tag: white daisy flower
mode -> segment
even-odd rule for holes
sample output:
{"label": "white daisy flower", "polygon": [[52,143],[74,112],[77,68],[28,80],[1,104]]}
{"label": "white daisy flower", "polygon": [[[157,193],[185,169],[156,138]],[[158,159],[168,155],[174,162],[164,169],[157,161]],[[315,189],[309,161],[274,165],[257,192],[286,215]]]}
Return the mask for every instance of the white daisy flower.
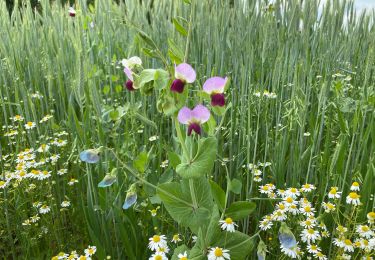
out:
{"label": "white daisy flower", "polygon": [[325,203],[327,202],[323,202],[322,205],[326,213],[330,213],[331,211],[335,211],[336,207],[335,204],[329,202]]}
{"label": "white daisy flower", "polygon": [[175,243],[176,244],[181,241],[183,240],[180,239],[180,235],[178,234],[174,234],[176,235],[173,235],[171,242]]}
{"label": "white daisy flower", "polygon": [[38,147],[37,152],[42,153],[47,152],[49,150],[50,146],[46,144],[41,144],[39,148]]}
{"label": "white daisy flower", "polygon": [[310,242],[315,243],[315,241],[319,240],[321,237],[319,233],[320,232],[316,230],[309,228],[311,229],[304,229],[301,233],[301,235],[300,235],[303,242],[312,243]]}
{"label": "white daisy flower", "polygon": [[31,121],[28,122],[24,125],[25,129],[29,130],[35,128],[36,126],[35,122],[29,122]]}
{"label": "white daisy flower", "polygon": [[339,237],[341,238],[334,238],[333,243],[335,245],[338,247],[343,248],[345,245],[345,238],[343,237]]}
{"label": "white daisy flower", "polygon": [[373,212],[369,212],[367,215],[368,222],[369,224],[373,224],[375,221],[375,212],[371,211]]}
{"label": "white daisy flower", "polygon": [[280,248],[281,248],[281,252],[288,256],[289,257],[295,259],[293,258],[298,258],[299,256],[299,252],[300,250],[298,246],[295,246],[291,248],[283,247],[283,245],[281,245]]}
{"label": "white daisy flower", "polygon": [[328,194],[328,197],[332,199],[338,199],[341,197],[341,193],[343,192],[338,192],[338,188],[336,187],[331,187],[331,189]]}
{"label": "white daisy flower", "polygon": [[285,214],[286,213],[280,210],[277,210],[273,212],[272,215],[272,219],[278,221],[283,221],[287,219],[287,215]]}
{"label": "white daisy flower", "polygon": [[358,225],[356,229],[356,230],[359,235],[359,236],[369,239],[374,236],[374,232],[366,225]]}
{"label": "white daisy flower", "polygon": [[68,183],[69,186],[72,186],[76,183],[78,183],[78,180],[74,178],[71,178],[69,182]]}
{"label": "white daisy flower", "polygon": [[61,204],[61,207],[65,208],[70,206],[71,205],[70,201],[65,201],[67,200],[63,201]]}
{"label": "white daisy flower", "polygon": [[306,229],[311,229],[316,226],[316,219],[313,218],[309,218],[305,220],[300,222],[300,225]]}
{"label": "white daisy flower", "polygon": [[301,208],[300,207],[300,211],[303,215],[308,216],[313,216],[315,211],[315,209],[308,205],[305,206]]}
{"label": "white daisy flower", "polygon": [[66,174],[68,170],[66,169],[59,169],[57,172],[58,176],[59,174],[60,176],[65,174],[65,172]]}
{"label": "white daisy flower", "polygon": [[91,256],[95,254],[96,252],[96,246],[88,246],[88,248],[84,250],[85,255],[87,256]]}
{"label": "white daisy flower", "polygon": [[7,185],[9,183],[6,181],[0,180],[0,189],[4,189]]}
{"label": "white daisy flower", "polygon": [[294,198],[295,200],[299,195],[300,197],[300,191],[296,188],[292,187],[286,190],[286,195]]}
{"label": "white daisy flower", "polygon": [[302,185],[302,186],[300,190],[303,192],[310,192],[316,189],[316,187],[314,185],[310,184],[306,184]]}
{"label": "white daisy flower", "polygon": [[288,212],[292,213],[293,215],[297,215],[299,213],[299,209],[298,209],[297,205],[293,205],[295,204],[291,205],[288,209]]}
{"label": "white daisy flower", "polygon": [[164,235],[154,235],[153,237],[149,238],[149,242],[150,241],[148,246],[151,250],[156,251],[159,247],[163,247],[167,246],[166,236]]}
{"label": "white daisy flower", "polygon": [[319,246],[312,244],[308,244],[310,245],[307,245],[308,252],[314,254],[316,254],[322,250],[318,247]]}
{"label": "white daisy flower", "polygon": [[351,192],[346,198],[347,205],[348,204],[352,204],[356,206],[360,204],[360,195],[359,195],[355,192]]}
{"label": "white daisy flower", "polygon": [[187,256],[187,252],[186,251],[183,253],[178,254],[178,259],[181,260],[188,260]]}
{"label": "white daisy flower", "polygon": [[328,259],[323,253],[319,252],[318,252],[314,254],[314,257],[320,260],[328,260]]}
{"label": "white daisy flower", "polygon": [[349,229],[341,225],[340,225],[338,226],[337,226],[336,230],[341,234],[343,234],[347,232],[348,230]]}
{"label": "white daisy flower", "polygon": [[267,215],[265,216],[264,216],[262,221],[260,221],[260,223],[259,228],[264,231],[269,229],[271,228],[273,224],[272,219],[272,217],[268,215]]}
{"label": "white daisy flower", "polygon": [[164,247],[158,247],[156,251],[156,252],[161,253],[165,254],[164,255],[168,253],[169,253],[170,250],[168,246],[166,245],[162,246]]}
{"label": "white daisy flower", "polygon": [[149,259],[150,260],[168,260],[168,259],[164,253],[159,252],[155,252]]}
{"label": "white daisy flower", "polygon": [[221,223],[221,229],[224,230],[228,231],[229,232],[235,232],[235,226],[239,226],[234,222],[233,222],[232,218],[229,218],[229,217],[224,220],[220,220],[219,223],[220,225]]}
{"label": "white daisy flower", "polygon": [[44,204],[45,205],[42,205],[39,209],[39,213],[41,214],[45,214],[49,212],[50,212],[50,207]]}
{"label": "white daisy flower", "polygon": [[344,241],[344,245],[343,247],[345,252],[354,252],[354,247],[350,239],[345,239]]}
{"label": "white daisy flower", "polygon": [[353,182],[350,188],[351,191],[359,191],[360,190],[359,183],[357,182]]}
{"label": "white daisy flower", "polygon": [[230,259],[230,257],[229,250],[217,247],[213,248],[211,248],[208,254],[208,260],[221,260]]}

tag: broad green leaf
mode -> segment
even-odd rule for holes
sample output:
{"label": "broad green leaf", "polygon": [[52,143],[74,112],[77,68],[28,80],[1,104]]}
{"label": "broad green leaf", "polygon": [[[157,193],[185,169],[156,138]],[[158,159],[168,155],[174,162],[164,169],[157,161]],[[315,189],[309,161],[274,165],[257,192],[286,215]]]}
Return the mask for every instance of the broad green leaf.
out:
{"label": "broad green leaf", "polygon": [[256,206],[256,204],[252,202],[244,201],[238,201],[233,203],[229,206],[229,207],[225,212],[225,214],[226,216],[231,218],[236,221],[247,217],[248,216],[255,210]]}
{"label": "broad green leaf", "polygon": [[236,194],[240,194],[241,192],[242,186],[242,182],[239,180],[235,178],[229,182],[229,190]]}
{"label": "broad green leaf", "polygon": [[209,182],[211,187],[211,191],[214,199],[219,208],[220,211],[223,211],[225,206],[225,199],[226,195],[222,188],[215,182],[210,180]]}
{"label": "broad green leaf", "polygon": [[230,232],[222,231],[219,224],[219,215],[217,207],[213,207],[212,216],[209,225],[207,229],[201,229],[199,233],[197,242],[190,252],[190,259],[207,259],[207,253],[204,249],[218,246],[229,250],[230,255],[232,259],[241,260],[245,259],[250,254],[254,247],[255,239],[243,233],[237,231],[232,233]]}
{"label": "broad green leaf", "polygon": [[181,162],[179,155],[174,152],[170,151],[169,153],[168,151],[168,157],[170,165],[175,169],[176,169],[176,168]]}
{"label": "broad green leaf", "polygon": [[186,37],[188,34],[187,30],[186,30],[180,22],[175,18],[173,18],[173,23],[175,27],[175,28],[181,35]]}
{"label": "broad green leaf", "polygon": [[145,170],[146,165],[148,160],[148,156],[146,152],[141,152],[133,162],[133,166],[138,172],[143,173]]}
{"label": "broad green leaf", "polygon": [[170,78],[168,72],[162,69],[157,69],[154,76],[154,88],[157,90],[159,90],[163,88],[168,87],[168,83]]}
{"label": "broad green leaf", "polygon": [[140,73],[139,77],[135,79],[133,86],[135,89],[139,89],[143,87],[148,83],[154,81],[156,70],[154,69],[145,69]]}
{"label": "broad green leaf", "polygon": [[185,161],[186,159],[183,160],[182,163],[177,166],[176,170],[179,175],[183,178],[198,178],[207,174],[210,174],[214,165],[217,149],[217,142],[216,138],[212,137],[207,137],[209,138],[204,138],[200,139],[198,145],[198,149],[196,153],[190,161]]}
{"label": "broad green leaf", "polygon": [[158,186],[157,194],[158,194],[168,212],[175,221],[183,226],[189,227],[196,234],[201,226],[207,226],[211,215],[211,210],[214,204],[212,196],[210,191],[210,187],[206,178],[203,177],[198,179],[194,179],[194,190],[198,206],[198,208],[194,208],[191,196],[188,180],[182,180],[180,183],[176,182],[165,183]]}
{"label": "broad green leaf", "polygon": [[110,91],[110,86],[109,85],[105,85],[103,88],[103,90],[102,90],[104,95],[107,95]]}

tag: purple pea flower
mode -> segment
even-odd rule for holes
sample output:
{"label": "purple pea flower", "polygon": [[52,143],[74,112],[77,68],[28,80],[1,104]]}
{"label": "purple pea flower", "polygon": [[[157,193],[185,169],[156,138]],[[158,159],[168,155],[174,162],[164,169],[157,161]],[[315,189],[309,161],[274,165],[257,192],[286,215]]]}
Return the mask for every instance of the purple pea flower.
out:
{"label": "purple pea flower", "polygon": [[225,105],[225,102],[224,89],[228,79],[226,76],[225,78],[219,77],[212,77],[208,79],[204,82],[203,88],[204,92],[205,92],[211,96],[211,105],[214,106],[221,106],[221,107]]}
{"label": "purple pea flower", "polygon": [[133,91],[136,89],[133,86],[133,82],[134,80],[132,74],[132,72],[130,68],[125,67],[124,70],[125,74],[127,75],[128,79],[125,83],[124,85],[129,91]]}
{"label": "purple pea flower", "polygon": [[128,59],[123,59],[121,62],[124,67],[124,72],[128,78],[128,79],[124,85],[129,91],[134,91],[135,89],[133,86],[134,79],[133,77],[133,73],[132,69],[137,66],[141,66],[142,65],[142,61],[139,57],[135,56]]}
{"label": "purple pea flower", "polygon": [[74,17],[76,16],[76,12],[74,8],[73,7],[69,7],[69,11],[67,12],[69,12],[69,16]]}
{"label": "purple pea flower", "polygon": [[192,83],[195,81],[196,77],[196,73],[194,69],[190,65],[186,63],[182,63],[175,67],[175,77],[176,79],[172,82],[171,89],[172,92],[182,93],[184,89],[185,84],[188,83]]}
{"label": "purple pea flower", "polygon": [[177,117],[179,122],[183,124],[188,125],[188,136],[190,136],[193,130],[194,132],[200,135],[201,133],[201,124],[202,124],[208,121],[210,117],[210,112],[205,106],[201,105],[197,105],[194,109],[191,110],[187,107],[183,107],[179,112]]}

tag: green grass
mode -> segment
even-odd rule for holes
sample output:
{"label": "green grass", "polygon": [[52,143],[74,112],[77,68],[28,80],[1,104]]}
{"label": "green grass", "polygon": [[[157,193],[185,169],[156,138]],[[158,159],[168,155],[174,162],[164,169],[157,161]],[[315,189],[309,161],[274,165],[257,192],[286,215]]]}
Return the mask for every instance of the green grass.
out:
{"label": "green grass", "polygon": [[[32,234],[24,232],[21,225],[33,201],[25,192],[0,193],[0,254],[5,259],[17,258],[40,259],[50,257],[62,250],[82,249],[89,244],[97,245],[99,260],[110,254],[113,259],[144,259],[150,254],[145,249],[156,224],[149,214],[150,205],[125,212],[121,208],[128,186],[134,181],[131,176],[121,175],[116,186],[105,190],[97,188],[97,184],[110,169],[119,165],[107,154],[108,164],[92,167],[77,163],[79,150],[101,146],[111,147],[131,163],[140,151],[153,149],[148,169],[149,180],[155,184],[164,171],[159,166],[165,159],[174,141],[171,133],[173,126],[170,120],[157,112],[155,96],[142,97],[134,93],[115,90],[126,80],[121,69],[116,69],[114,62],[135,55],[142,57],[145,68],[164,65],[158,60],[149,57],[143,52],[144,43],[137,34],[137,28],[147,33],[165,56],[174,44],[184,54],[186,41],[175,29],[171,19],[179,16],[189,20],[190,7],[181,1],[128,1],[119,5],[106,1],[96,1],[95,8],[86,6],[83,1],[78,1],[78,15],[72,20],[68,15],[66,7],[43,0],[41,13],[34,13],[29,5],[15,9],[9,17],[4,1],[0,4],[0,124],[6,127],[13,123],[8,119],[18,114],[35,123],[53,110],[54,120],[48,127],[38,127],[37,131],[9,146],[4,129],[0,129],[0,156],[21,151],[27,147],[34,147],[40,136],[63,130],[69,132],[69,146],[64,153],[67,159],[69,172],[80,181],[73,193],[60,180],[48,193],[59,202],[64,194],[69,194],[75,209],[64,218],[57,212],[53,222],[46,223],[51,233],[44,239],[29,239]],[[273,164],[265,170],[264,183],[272,182],[279,188],[298,186],[307,182],[318,186],[313,201],[322,201],[331,186],[338,186],[346,195],[353,180],[363,182],[361,194],[365,199],[374,194],[375,163],[375,124],[374,120],[375,90],[375,13],[356,14],[352,3],[335,1],[325,7],[319,17],[318,4],[315,0],[306,1],[303,7],[296,1],[275,1],[283,6],[272,11],[257,8],[263,1],[193,1],[192,24],[187,60],[197,71],[199,85],[204,83],[203,75],[226,75],[231,77],[229,99],[232,105],[219,132],[219,159],[228,158],[224,167],[220,159],[216,162],[213,177],[224,189],[227,185],[226,173],[242,182],[241,194],[231,194],[230,201],[250,199],[259,197],[258,187],[243,165],[267,161]],[[256,213],[241,223],[240,230],[252,235],[257,230],[257,221],[271,209],[269,201],[258,200]],[[119,106],[129,102],[131,108],[118,125],[104,122],[103,111],[112,105]],[[167,219],[157,224],[162,232],[185,232]],[[363,199],[363,210],[358,214],[361,221],[374,207],[374,200]],[[276,93],[277,99],[258,98],[253,93],[266,90]],[[156,129],[130,114],[138,113],[158,123]],[[32,99],[29,94],[38,92],[45,97],[40,100]],[[0,159],[0,170],[4,174],[8,167]],[[161,138],[153,143],[147,139],[156,134]],[[144,126],[143,134],[139,134],[140,125]],[[333,77],[337,72],[345,76]],[[89,25],[92,20],[95,24],[93,29]],[[189,103],[197,100],[190,96]],[[140,198],[146,201],[146,195]]]}

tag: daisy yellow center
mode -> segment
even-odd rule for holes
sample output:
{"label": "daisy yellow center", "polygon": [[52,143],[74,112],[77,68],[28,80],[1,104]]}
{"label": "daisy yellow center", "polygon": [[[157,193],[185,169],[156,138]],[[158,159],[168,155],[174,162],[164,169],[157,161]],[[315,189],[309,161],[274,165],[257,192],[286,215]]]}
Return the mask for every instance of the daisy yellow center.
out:
{"label": "daisy yellow center", "polygon": [[160,236],[156,235],[154,235],[152,239],[153,242],[156,243],[160,242]]}
{"label": "daisy yellow center", "polygon": [[317,255],[316,256],[320,257],[324,256],[323,253],[319,252],[315,254]]}
{"label": "daisy yellow center", "polygon": [[362,244],[358,241],[353,244],[357,247],[360,247],[361,245]]}
{"label": "daisy yellow center", "polygon": [[215,248],[214,253],[215,256],[218,257],[223,256],[223,252],[221,248]]}
{"label": "daisy yellow center", "polygon": [[156,214],[157,212],[158,211],[154,209],[152,210],[151,211],[152,214]]}
{"label": "daisy yellow center", "polygon": [[317,250],[317,246],[316,245],[312,245],[311,248],[313,250]]}
{"label": "daisy yellow center", "polygon": [[282,210],[285,209],[285,205],[284,204],[280,204],[279,208]]}
{"label": "daisy yellow center", "polygon": [[95,253],[93,248],[89,248],[91,249],[88,249],[89,254],[91,254],[91,255]]}
{"label": "daisy yellow center", "polygon": [[188,258],[184,256],[179,259],[181,260],[188,260]]}
{"label": "daisy yellow center", "polygon": [[375,212],[369,212],[368,214],[368,218],[373,219],[375,219]]}
{"label": "daisy yellow center", "polygon": [[59,257],[60,255],[60,257],[65,255],[65,253],[64,252],[60,252],[58,255]]}
{"label": "daisy yellow center", "polygon": [[159,250],[157,251],[161,252],[165,252],[165,248],[163,247],[159,247]]}
{"label": "daisy yellow center", "polygon": [[362,243],[366,246],[370,245],[369,244],[368,240],[364,239],[363,241],[362,239]]}
{"label": "daisy yellow center", "polygon": [[311,221],[307,220],[306,220],[305,224],[308,226],[310,226],[312,224]]}
{"label": "daisy yellow center", "polygon": [[308,184],[306,184],[302,186],[306,189],[310,188],[310,185]]}
{"label": "daisy yellow center", "polygon": [[263,189],[263,190],[268,191],[269,190],[268,186],[264,186]]}
{"label": "daisy yellow center", "polygon": [[350,198],[354,200],[357,199],[359,199],[360,196],[356,193],[355,192],[351,192],[349,195]]}
{"label": "daisy yellow center", "polygon": [[79,260],[86,260],[88,258],[85,256],[81,256],[80,255]]}
{"label": "daisy yellow center", "polygon": [[366,232],[369,231],[369,227],[367,226],[362,226],[361,229],[362,232]]}
{"label": "daisy yellow center", "polygon": [[291,188],[291,192],[294,193],[298,192],[297,191],[297,189],[295,188]]}
{"label": "daisy yellow center", "polygon": [[353,181],[352,186],[358,187],[359,185],[359,183],[358,182],[354,182]]}
{"label": "daisy yellow center", "polygon": [[31,127],[33,124],[32,122],[27,122],[27,125]]}
{"label": "daisy yellow center", "polygon": [[338,191],[334,188],[332,188],[330,192],[332,194],[336,194],[337,192]]}
{"label": "daisy yellow center", "polygon": [[349,239],[345,239],[344,243],[346,243],[344,244],[349,246],[353,244],[352,243]]}
{"label": "daisy yellow center", "polygon": [[16,119],[20,119],[22,117],[20,115],[16,115],[15,117]]}
{"label": "daisy yellow center", "polygon": [[345,228],[344,227],[340,225],[340,226],[337,227],[337,230],[341,232],[345,232]]}
{"label": "daisy yellow center", "polygon": [[328,203],[327,206],[327,208],[332,209],[334,208],[334,205],[330,203]]}
{"label": "daisy yellow center", "polygon": [[230,218],[226,218],[225,221],[226,224],[233,224],[233,220]]}
{"label": "daisy yellow center", "polygon": [[173,236],[173,240],[175,241],[179,240],[179,234],[178,236],[177,234]]}
{"label": "daisy yellow center", "polygon": [[314,235],[314,230],[312,229],[308,229],[308,231],[307,232],[312,235],[313,233]]}
{"label": "daisy yellow center", "polygon": [[293,202],[293,198],[289,197],[285,200],[289,203],[292,203]]}
{"label": "daisy yellow center", "polygon": [[311,208],[308,206],[307,206],[304,208],[305,212],[311,212]]}
{"label": "daisy yellow center", "polygon": [[297,207],[297,206],[293,204],[292,206],[291,204],[291,208],[296,209]]}
{"label": "daisy yellow center", "polygon": [[162,260],[162,256],[158,255],[157,255],[153,258],[156,260]]}
{"label": "daisy yellow center", "polygon": [[2,186],[7,182],[2,181],[0,181],[0,186]]}

